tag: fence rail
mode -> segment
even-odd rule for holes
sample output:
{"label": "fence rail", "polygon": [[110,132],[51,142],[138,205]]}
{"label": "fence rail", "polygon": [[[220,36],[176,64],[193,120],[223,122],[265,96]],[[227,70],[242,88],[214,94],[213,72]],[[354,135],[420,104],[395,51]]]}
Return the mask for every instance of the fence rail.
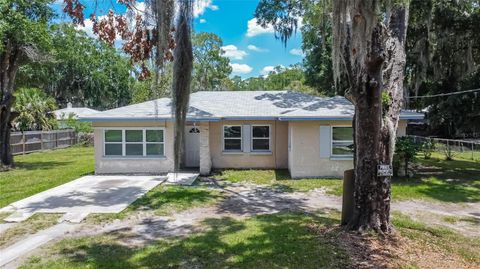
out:
{"label": "fence rail", "polygon": [[24,154],[43,150],[68,147],[77,143],[76,134],[74,130],[68,129],[66,130],[40,131],[12,132],[11,135],[11,150],[14,155],[20,154]]}
{"label": "fence rail", "polygon": [[450,139],[436,138],[417,136],[410,136],[416,144],[421,145],[425,145],[426,142],[431,142],[432,147],[432,151],[441,154],[445,155],[445,157],[449,157],[447,156],[463,159],[467,159],[471,160],[480,161],[480,142],[476,141],[462,140]]}

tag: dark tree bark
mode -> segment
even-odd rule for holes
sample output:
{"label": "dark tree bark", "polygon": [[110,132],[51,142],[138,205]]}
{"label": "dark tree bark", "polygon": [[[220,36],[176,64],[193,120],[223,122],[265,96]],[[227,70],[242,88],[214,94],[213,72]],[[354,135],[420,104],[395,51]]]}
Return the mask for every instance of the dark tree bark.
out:
{"label": "dark tree bark", "polygon": [[354,215],[346,227],[355,230],[372,230],[382,233],[391,233],[390,214],[390,177],[377,177],[377,168],[379,164],[392,164],[396,134],[403,96],[403,85],[405,62],[405,42],[408,17],[408,5],[396,4],[390,7],[386,7],[385,16],[378,15],[379,5],[378,1],[366,1],[334,1],[334,29],[335,34],[334,55],[337,73],[340,67],[348,77],[350,87],[347,96],[355,106],[354,126],[355,140],[355,156],[354,160],[355,178],[355,204]]}
{"label": "dark tree bark", "polygon": [[13,158],[10,146],[10,138],[11,124],[14,116],[11,110],[14,102],[14,98],[13,94],[15,79],[18,70],[20,54],[21,53],[20,49],[11,44],[8,40],[4,44],[4,49],[0,55],[0,163],[0,170],[8,169],[14,165]]}

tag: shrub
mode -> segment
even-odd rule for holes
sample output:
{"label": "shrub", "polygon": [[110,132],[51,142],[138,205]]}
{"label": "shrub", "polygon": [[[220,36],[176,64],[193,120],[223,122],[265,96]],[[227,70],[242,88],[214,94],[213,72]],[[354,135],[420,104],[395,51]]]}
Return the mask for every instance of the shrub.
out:
{"label": "shrub", "polygon": [[416,155],[419,149],[418,145],[415,143],[411,137],[404,137],[406,136],[397,138],[395,151],[394,166],[396,166],[396,170],[400,168],[403,163],[404,168],[405,176],[409,176],[408,169],[410,163],[414,161]]}
{"label": "shrub", "polygon": [[51,130],[57,128],[57,122],[54,115],[49,112],[57,108],[55,99],[44,92],[40,89],[34,88],[20,88],[15,94],[16,99],[13,108],[13,112],[18,115],[14,120],[14,126],[21,131],[40,130]]}
{"label": "shrub", "polygon": [[435,149],[435,143],[434,141],[429,139],[422,143],[421,148],[421,150],[424,156],[424,159],[430,159],[432,154]]}

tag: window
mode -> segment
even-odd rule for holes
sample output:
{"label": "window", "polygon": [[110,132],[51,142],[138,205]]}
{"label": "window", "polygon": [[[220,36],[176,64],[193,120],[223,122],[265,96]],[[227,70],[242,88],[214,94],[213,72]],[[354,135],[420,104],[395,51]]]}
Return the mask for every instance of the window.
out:
{"label": "window", "polygon": [[332,156],[342,156],[349,157],[353,156],[353,127],[347,127],[333,126],[332,129],[332,153],[331,151]]}
{"label": "window", "polygon": [[223,130],[224,148],[225,151],[241,151],[242,149],[242,127],[240,126],[224,126]]}
{"label": "window", "polygon": [[255,151],[270,151],[270,126],[268,125],[262,126],[256,125],[258,126],[253,125],[255,126],[252,126],[252,150]]}
{"label": "window", "polygon": [[105,146],[105,155],[112,156],[122,156],[122,147],[123,142],[122,135],[122,130],[105,130],[104,136]]}
{"label": "window", "polygon": [[111,130],[104,130],[104,139],[105,143],[104,154],[106,156],[164,156],[164,129],[139,129]]}

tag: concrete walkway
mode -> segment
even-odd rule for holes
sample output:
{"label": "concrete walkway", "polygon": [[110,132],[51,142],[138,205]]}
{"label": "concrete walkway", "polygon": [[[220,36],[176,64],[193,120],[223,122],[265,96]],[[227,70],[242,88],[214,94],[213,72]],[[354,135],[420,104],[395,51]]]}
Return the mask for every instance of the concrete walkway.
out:
{"label": "concrete walkway", "polygon": [[66,213],[61,220],[65,221],[78,223],[91,213],[117,213],[121,211],[134,201],[159,184],[165,181],[168,178],[164,176],[120,176],[85,176],[70,182],[45,191],[19,201],[13,203],[6,207],[0,209],[0,212],[14,212],[4,220],[10,222],[20,222],[25,220],[35,213]]}
{"label": "concrete walkway", "polygon": [[[1,250],[0,261],[0,268],[8,268],[8,264],[20,257],[29,253],[39,247],[45,244],[54,239],[56,239],[66,234],[71,232],[81,224],[60,223],[49,228],[27,237],[6,248]],[[16,265],[12,265],[12,269],[16,267]]]}

